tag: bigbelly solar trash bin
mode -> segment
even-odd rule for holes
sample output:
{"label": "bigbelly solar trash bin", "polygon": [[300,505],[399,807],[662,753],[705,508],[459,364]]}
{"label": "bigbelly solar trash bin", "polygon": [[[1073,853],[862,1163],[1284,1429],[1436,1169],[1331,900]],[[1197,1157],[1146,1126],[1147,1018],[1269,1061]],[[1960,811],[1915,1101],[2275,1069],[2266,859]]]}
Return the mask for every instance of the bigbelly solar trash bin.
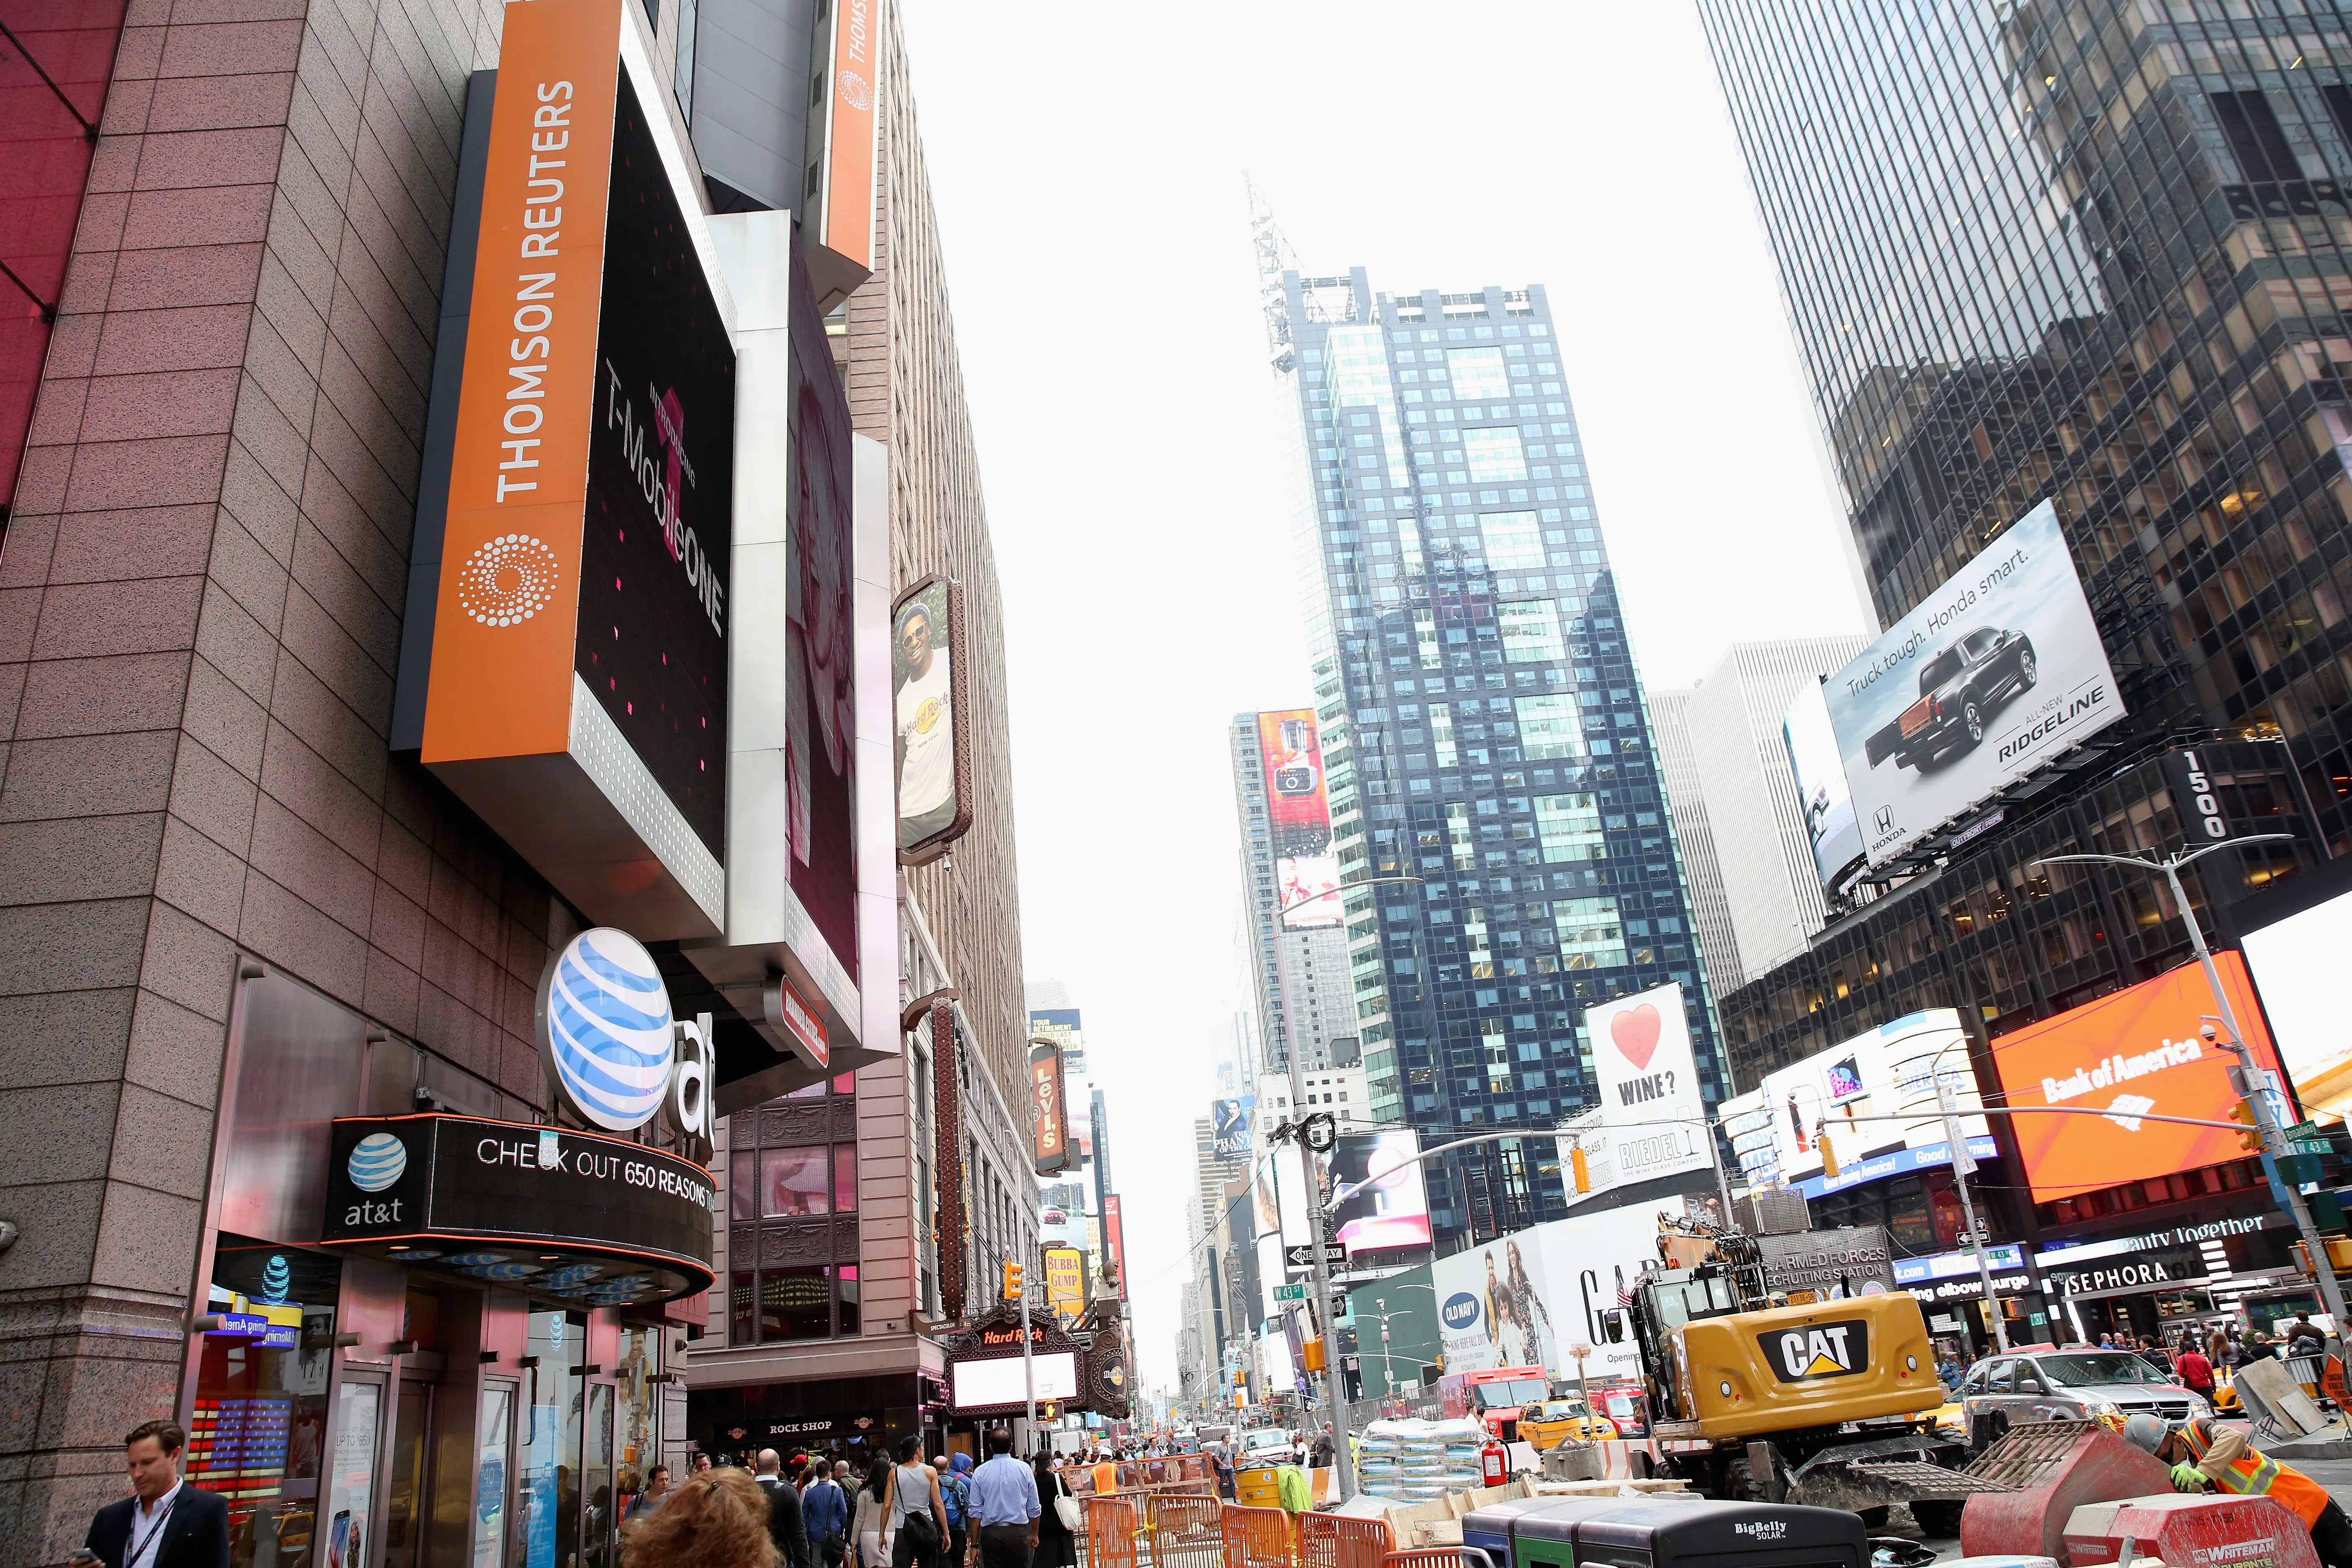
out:
{"label": "bigbelly solar trash bin", "polygon": [[1859,1516],[1835,1509],[1708,1500],[1677,1493],[1645,1498],[1538,1500],[1474,1511],[1464,1519],[1464,1544],[1481,1546],[1497,1568],[1869,1568],[1871,1550]]}

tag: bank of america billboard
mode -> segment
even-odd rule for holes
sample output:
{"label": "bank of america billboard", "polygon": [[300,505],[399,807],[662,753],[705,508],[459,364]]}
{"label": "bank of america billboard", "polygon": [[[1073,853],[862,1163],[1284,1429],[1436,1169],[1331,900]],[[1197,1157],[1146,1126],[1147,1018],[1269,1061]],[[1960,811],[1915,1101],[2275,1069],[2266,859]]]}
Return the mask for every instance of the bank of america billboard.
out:
{"label": "bank of america billboard", "polygon": [[2002,534],[1823,685],[1822,692],[1867,862],[1874,868],[1891,863],[1948,820],[2126,716],[2113,673],[2051,502],[2044,501]]}

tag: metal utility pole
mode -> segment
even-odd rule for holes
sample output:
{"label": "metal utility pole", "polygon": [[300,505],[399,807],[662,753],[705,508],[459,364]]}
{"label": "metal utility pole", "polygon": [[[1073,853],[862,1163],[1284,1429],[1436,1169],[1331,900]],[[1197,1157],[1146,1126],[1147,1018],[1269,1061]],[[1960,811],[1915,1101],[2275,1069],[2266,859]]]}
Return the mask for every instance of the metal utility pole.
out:
{"label": "metal utility pole", "polygon": [[1324,1215],[1322,1190],[1316,1152],[1307,1143],[1303,1064],[1295,1040],[1287,1049],[1294,1126],[1304,1183],[1311,1250],[1313,1287],[1324,1354],[1324,1374],[1329,1406],[1333,1414],[1334,1458],[1340,1502],[1354,1496],[1354,1479],[1350,1455],[1349,1409],[1331,1306],[1329,1272],[1324,1251]]}
{"label": "metal utility pole", "polygon": [[2284,1143],[2268,1102],[2263,1078],[2242,1028],[2178,873],[2179,868],[2214,851],[2263,842],[2294,840],[2294,834],[2247,835],[2155,861],[2138,857],[2081,854],[2042,857],[2041,863],[2097,862],[2161,872],[2167,880],[2229,1037],[2228,1047],[2239,1061],[2240,1088],[2256,1120],[2266,1173],[2291,1215],[2309,1257],[2325,1307],[2341,1334],[2347,1325],[2344,1298],[2326,1250],[2300,1192],[2278,1173],[2275,1158],[2284,1151]]}
{"label": "metal utility pole", "polygon": [[1954,1095],[1938,1062],[1935,1067],[1937,1097],[1955,1182],[1963,1210],[1970,1247],[1976,1256],[1982,1286],[1985,1312],[2000,1352],[2006,1353],[2010,1347],[1996,1296],[1991,1268],[1985,1255],[1984,1237],[1979,1231],[1967,1178],[1976,1171],[1975,1160],[1967,1148],[1965,1134],[1958,1119]]}

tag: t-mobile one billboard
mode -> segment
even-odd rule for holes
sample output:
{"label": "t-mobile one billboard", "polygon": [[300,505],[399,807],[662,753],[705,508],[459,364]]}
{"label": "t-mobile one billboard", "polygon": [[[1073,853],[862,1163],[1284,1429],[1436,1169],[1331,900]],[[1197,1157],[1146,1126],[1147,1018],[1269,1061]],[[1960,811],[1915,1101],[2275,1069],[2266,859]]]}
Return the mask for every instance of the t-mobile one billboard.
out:
{"label": "t-mobile one billboard", "polygon": [[1337,889],[1339,882],[1316,715],[1312,710],[1259,712],[1257,721],[1277,880],[1278,906],[1288,910],[1280,922],[1288,929],[1343,924],[1344,914]]}
{"label": "t-mobile one billboard", "polygon": [[[1823,694],[1867,859],[1874,868],[1894,861],[1941,824],[2126,715],[2111,668],[2051,502],[2045,501],[2021,519],[1826,683]],[[1832,816],[1839,809],[1832,789],[1827,805]]]}
{"label": "t-mobile one billboard", "polygon": [[[2045,1202],[2128,1182],[2246,1158],[2235,1129],[2147,1120],[2153,1115],[2224,1121],[2239,1100],[2228,1082],[2233,1054],[2201,1038],[2200,1026],[2220,1012],[2200,965],[2192,963],[1992,1040],[1993,1059],[2008,1104],[2023,1111],[2010,1118],[2034,1202]],[[2262,1068],[2275,1073],[2279,1064],[2241,954],[2228,950],[2213,955],[2232,1006]],[[2059,1107],[2091,1114],[2036,1114],[2032,1107]]]}
{"label": "t-mobile one billboard", "polygon": [[659,108],[663,89],[615,0],[539,0],[507,9],[487,151],[431,623],[431,661],[421,729],[421,759],[582,909],[650,938],[717,934],[723,921],[729,587],[735,394],[735,351],[687,161]]}

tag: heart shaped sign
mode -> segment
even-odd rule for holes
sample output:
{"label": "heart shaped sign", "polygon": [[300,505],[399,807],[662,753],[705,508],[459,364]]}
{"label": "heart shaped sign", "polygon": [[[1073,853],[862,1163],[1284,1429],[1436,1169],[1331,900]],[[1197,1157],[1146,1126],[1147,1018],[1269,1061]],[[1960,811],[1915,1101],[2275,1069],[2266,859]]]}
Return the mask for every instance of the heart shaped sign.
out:
{"label": "heart shaped sign", "polygon": [[1661,1035],[1662,1020],[1654,1005],[1648,1002],[1616,1013],[1611,1021],[1611,1036],[1618,1050],[1637,1070],[1645,1070],[1653,1058]]}

